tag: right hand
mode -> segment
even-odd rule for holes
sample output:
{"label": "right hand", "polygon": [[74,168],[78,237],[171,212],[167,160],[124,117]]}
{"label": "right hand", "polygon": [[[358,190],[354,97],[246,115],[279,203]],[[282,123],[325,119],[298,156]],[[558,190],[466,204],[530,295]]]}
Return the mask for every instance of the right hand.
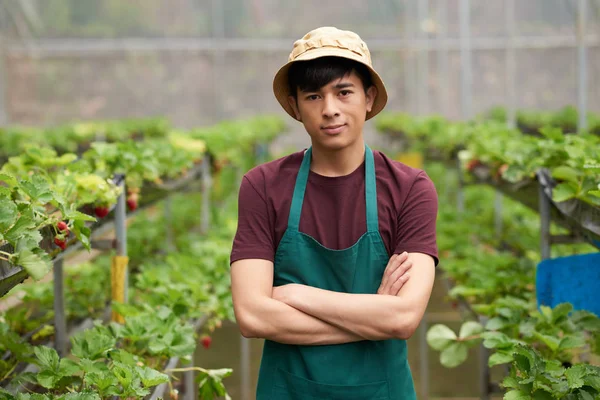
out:
{"label": "right hand", "polygon": [[395,254],[390,258],[383,275],[382,281],[376,294],[380,294],[396,296],[405,283],[409,280],[409,275],[407,272],[412,266],[412,261],[409,259],[407,251],[400,254]]}

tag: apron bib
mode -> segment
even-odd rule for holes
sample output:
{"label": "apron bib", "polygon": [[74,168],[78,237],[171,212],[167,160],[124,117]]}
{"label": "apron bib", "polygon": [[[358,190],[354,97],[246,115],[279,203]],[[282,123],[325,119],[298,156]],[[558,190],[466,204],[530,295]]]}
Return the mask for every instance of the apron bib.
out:
{"label": "apron bib", "polygon": [[[265,339],[257,387],[257,400],[411,400],[416,399],[411,372],[408,364],[406,342],[402,340],[391,339],[382,341],[363,341],[344,344],[311,346],[282,344]],[[329,249],[310,236],[299,231],[299,225],[305,191],[310,170],[311,148],[306,151],[296,180],[287,228],[276,252],[274,266],[274,286],[296,283],[338,292],[376,294],[389,258],[379,232],[374,160],[371,149],[366,145],[365,160],[365,185],[367,232],[351,247],[340,250]]]}

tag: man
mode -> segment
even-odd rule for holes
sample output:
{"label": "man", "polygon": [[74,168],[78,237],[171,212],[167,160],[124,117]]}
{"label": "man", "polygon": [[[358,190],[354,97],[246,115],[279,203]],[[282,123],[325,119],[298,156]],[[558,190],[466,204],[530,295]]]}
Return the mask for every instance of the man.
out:
{"label": "man", "polygon": [[363,124],[384,108],[387,98],[385,85],[373,68],[367,46],[355,33],[324,26],[310,32],[295,43],[288,62],[276,74],[273,85],[275,96],[285,111],[304,125],[313,145],[308,149],[256,167],[245,175],[239,192],[239,221],[231,256],[232,293],[236,318],[244,337],[265,339],[257,390],[257,400],[370,400],[415,399],[413,380],[407,360],[406,340],[415,332],[425,311],[431,292],[438,258],[436,240],[437,194],[431,181],[424,171],[406,166],[370,149],[363,141]]}

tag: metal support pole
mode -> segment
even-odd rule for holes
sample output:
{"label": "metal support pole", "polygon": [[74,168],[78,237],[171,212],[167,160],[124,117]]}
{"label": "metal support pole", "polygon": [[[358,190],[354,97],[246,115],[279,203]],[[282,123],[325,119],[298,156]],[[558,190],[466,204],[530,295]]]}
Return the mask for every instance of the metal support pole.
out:
{"label": "metal support pole", "polygon": [[514,129],[516,126],[516,87],[515,82],[516,74],[515,45],[514,41],[515,37],[515,0],[506,0],[505,16],[507,41],[505,65],[506,73],[506,98],[507,124],[509,128]]}
{"label": "metal support pole", "polygon": [[461,66],[461,115],[464,120],[468,120],[472,118],[472,70],[471,47],[470,16],[470,0],[459,0],[460,14],[459,18],[460,22]]}
{"label": "metal support pole", "polygon": [[585,39],[586,24],[587,4],[587,0],[578,0],[578,10],[577,14],[578,18],[577,25],[578,61],[578,117],[578,131],[580,132],[587,129],[587,63],[587,49]]}
{"label": "metal support pole", "polygon": [[202,164],[202,211],[201,230],[203,233],[207,233],[209,229],[210,225],[211,215],[210,205],[211,199],[210,200],[212,182],[211,171],[210,158],[208,153],[206,153],[203,159]]}
{"label": "metal support pole", "polygon": [[[412,45],[408,44],[405,50],[406,59],[403,66],[404,68],[405,90],[406,102],[405,109],[409,112],[415,112],[414,101],[416,89],[415,86],[416,82],[415,75],[417,73],[413,60],[413,52]],[[413,8],[411,0],[406,0],[404,10],[404,32],[405,38],[410,44],[413,38],[413,31],[411,28],[414,22],[414,19],[412,13]]]}
{"label": "metal support pole", "polygon": [[63,258],[61,257],[53,263],[54,306],[55,342],[55,348],[57,352],[61,357],[67,355],[67,348],[68,340],[65,307],[64,291]]}
{"label": "metal support pole", "polygon": [[496,238],[500,239],[502,235],[503,227],[502,208],[503,210],[503,195],[500,191],[496,190],[495,192],[494,215],[494,220]]}
{"label": "metal support pole", "polygon": [[[490,378],[491,378],[489,365],[488,362],[490,356],[489,351],[482,343],[480,346],[480,392],[482,400],[490,400]],[[484,327],[487,322],[487,317],[480,317],[480,322]]]}
{"label": "metal support pole", "polygon": [[172,200],[171,196],[167,196],[164,202],[164,214],[165,226],[166,244],[168,251],[173,251],[175,246],[174,245],[174,236],[172,222]]}
{"label": "metal support pole", "polygon": [[440,110],[444,116],[449,117],[450,111],[449,69],[448,56],[448,48],[446,42],[448,34],[448,9],[447,0],[438,0],[437,30],[438,38],[438,79],[440,91],[439,100],[440,98]]}
{"label": "metal support pole", "polygon": [[541,249],[541,256],[542,260],[549,259],[551,255],[550,240],[550,231],[551,215],[550,208],[551,206],[550,201],[547,197],[541,184],[539,184],[539,203],[540,225],[540,237],[541,241],[540,245]]}
{"label": "metal support pole", "polygon": [[420,399],[429,400],[429,367],[428,346],[426,338],[427,334],[428,324],[427,314],[421,321],[419,336],[420,358],[420,368],[421,390],[421,394]]}
{"label": "metal support pole", "polygon": [[8,96],[8,91],[6,83],[7,82],[6,77],[5,63],[6,61],[4,49],[5,45],[4,45],[2,37],[0,37],[0,127],[5,126],[9,124],[9,120],[6,105],[6,99]]}
{"label": "metal support pole", "polygon": [[[184,387],[185,389],[184,400],[196,400],[195,391],[196,385],[194,381],[195,377],[195,371],[191,370],[193,371],[188,371],[184,372]],[[190,368],[194,367],[194,361],[193,357],[186,367]]]}
{"label": "metal support pole", "polygon": [[460,160],[459,160],[457,156],[456,161],[458,176],[457,199],[457,208],[460,213],[464,212],[465,208],[464,192],[463,188],[464,184]]}
{"label": "metal support pole", "polygon": [[241,390],[242,395],[241,400],[251,400],[251,390],[250,367],[250,340],[240,335],[241,340],[240,345],[241,345],[240,358],[240,368]]}
{"label": "metal support pole", "polygon": [[428,32],[424,30],[424,24],[428,17],[428,0],[418,0],[417,9],[417,18],[418,24],[417,29],[419,38],[423,40],[424,48],[420,48],[418,51],[417,65],[417,89],[418,104],[417,115],[426,115],[429,111],[429,53]]}
{"label": "metal support pole", "polygon": [[[126,188],[123,176],[123,182],[122,186],[123,190],[117,201],[115,212],[116,245],[116,250],[117,256],[127,256],[127,246],[126,223]],[[128,303],[129,270],[127,269],[125,273],[124,290],[124,302]]]}
{"label": "metal support pole", "polygon": [[[225,54],[223,50],[216,49],[213,54],[213,96],[215,107],[215,115],[218,121],[224,118],[224,102],[221,94],[222,90],[221,84],[222,80],[220,73],[225,69]],[[214,39],[221,40],[225,38],[224,10],[223,6],[224,2],[220,0],[212,0],[212,17],[213,35]]]}

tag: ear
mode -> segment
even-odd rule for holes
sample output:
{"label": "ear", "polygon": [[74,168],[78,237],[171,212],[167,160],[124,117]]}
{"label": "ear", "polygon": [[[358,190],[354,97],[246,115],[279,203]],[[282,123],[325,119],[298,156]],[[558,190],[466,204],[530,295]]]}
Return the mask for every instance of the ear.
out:
{"label": "ear", "polygon": [[295,117],[298,121],[302,121],[296,97],[290,95],[289,97],[288,95],[288,102],[290,106],[293,110],[295,115]]}
{"label": "ear", "polygon": [[366,104],[367,112],[371,112],[376,97],[378,92],[376,86],[373,85],[367,90],[366,95]]}

